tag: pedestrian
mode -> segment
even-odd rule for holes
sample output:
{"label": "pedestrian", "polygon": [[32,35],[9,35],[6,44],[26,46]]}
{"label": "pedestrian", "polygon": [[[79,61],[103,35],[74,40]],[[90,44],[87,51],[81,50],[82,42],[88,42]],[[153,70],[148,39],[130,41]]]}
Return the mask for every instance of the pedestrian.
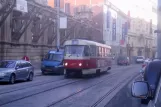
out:
{"label": "pedestrian", "polygon": [[25,55],[22,59],[26,61],[29,61],[29,57]]}

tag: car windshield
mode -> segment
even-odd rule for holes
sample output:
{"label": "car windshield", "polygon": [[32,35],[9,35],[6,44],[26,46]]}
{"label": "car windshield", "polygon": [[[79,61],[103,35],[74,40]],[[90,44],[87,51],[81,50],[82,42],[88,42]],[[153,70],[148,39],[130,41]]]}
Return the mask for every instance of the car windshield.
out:
{"label": "car windshield", "polygon": [[16,63],[15,61],[0,61],[0,68],[14,68]]}
{"label": "car windshield", "polygon": [[125,56],[122,56],[118,57],[118,60],[125,60],[127,58]]}
{"label": "car windshield", "polygon": [[62,61],[63,59],[63,54],[47,54],[44,59],[44,60],[55,61]]}
{"label": "car windshield", "polygon": [[82,56],[84,51],[84,47],[86,46],[75,45],[71,45],[69,46],[65,46],[65,57],[67,55],[71,56],[72,55],[77,55]]}
{"label": "car windshield", "polygon": [[144,59],[142,58],[144,57],[141,56],[137,57],[137,59]]}

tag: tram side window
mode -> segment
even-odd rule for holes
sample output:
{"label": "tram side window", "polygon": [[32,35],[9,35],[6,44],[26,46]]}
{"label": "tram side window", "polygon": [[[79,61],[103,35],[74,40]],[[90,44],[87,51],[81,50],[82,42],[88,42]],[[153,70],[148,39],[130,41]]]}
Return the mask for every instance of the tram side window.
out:
{"label": "tram side window", "polygon": [[97,49],[97,56],[100,56],[100,51],[99,53],[100,50],[98,46]]}
{"label": "tram side window", "polygon": [[105,56],[106,58],[108,53],[107,52],[107,48],[105,48]]}
{"label": "tram side window", "polygon": [[91,56],[96,56],[96,46],[92,45],[91,44],[90,49]]}
{"label": "tram side window", "polygon": [[86,56],[90,56],[90,50],[89,46],[85,46],[84,51],[84,55]]}
{"label": "tram side window", "polygon": [[99,56],[102,57],[102,50],[100,46],[99,49]]}
{"label": "tram side window", "polygon": [[111,51],[112,50],[108,49],[108,57],[111,57]]}
{"label": "tram side window", "polygon": [[105,57],[105,48],[102,48],[102,57]]}

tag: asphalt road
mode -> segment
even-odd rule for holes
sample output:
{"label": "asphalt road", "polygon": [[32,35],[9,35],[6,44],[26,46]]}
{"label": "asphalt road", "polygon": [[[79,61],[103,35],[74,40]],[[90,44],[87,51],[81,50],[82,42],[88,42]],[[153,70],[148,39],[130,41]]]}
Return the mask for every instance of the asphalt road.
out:
{"label": "asphalt road", "polygon": [[55,76],[51,75],[45,76],[36,76],[32,82],[19,82],[13,85],[4,84],[0,84],[0,107],[104,107],[102,106],[111,107],[140,107],[142,106],[137,106],[140,104],[138,99],[136,99],[132,98],[130,92],[129,93],[130,85],[131,81],[135,79],[138,76],[139,70],[141,66],[139,65],[133,65],[129,66],[124,66],[112,68],[108,73],[105,73],[98,77],[87,77],[80,79],[76,78],[66,79],[62,76],[58,76],[58,75]]}
{"label": "asphalt road", "polygon": [[143,105],[139,102],[141,102],[141,100],[133,97],[131,97],[131,86],[133,81],[137,80],[141,80],[141,77],[139,76],[133,79],[133,80],[128,82],[128,84],[124,85],[126,86],[122,88],[116,95],[116,96],[113,97],[112,100],[107,103],[105,107],[147,107],[147,105]]}

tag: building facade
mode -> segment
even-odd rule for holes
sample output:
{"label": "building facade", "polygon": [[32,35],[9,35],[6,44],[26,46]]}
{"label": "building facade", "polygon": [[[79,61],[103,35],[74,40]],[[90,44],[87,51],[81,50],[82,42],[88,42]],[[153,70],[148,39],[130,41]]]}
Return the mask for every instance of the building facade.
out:
{"label": "building facade", "polygon": [[[130,24],[131,25],[128,34],[128,44],[127,42],[128,55],[131,57],[140,56],[144,56],[146,58],[151,57],[149,58],[154,57],[154,56],[156,52],[157,37],[155,33],[154,32],[157,28],[157,5],[156,0],[148,0],[146,1],[147,5],[144,5],[144,6],[138,3],[135,4],[135,8],[137,9],[139,14],[136,14],[132,16],[134,17],[129,19],[131,19]],[[135,13],[133,9],[131,13]],[[144,1],[143,3],[145,3]],[[140,15],[141,14],[143,15]]]}
{"label": "building facade", "polygon": [[[92,24],[92,26],[98,29],[98,32],[92,33],[94,34],[90,37],[87,36],[89,35],[83,35],[82,34],[81,39],[89,39],[95,41],[104,43],[103,42],[103,6],[104,0],[60,0],[60,7],[61,11],[65,12],[67,14],[74,17],[75,18],[80,20],[84,19],[82,20],[89,20]],[[51,8],[56,8],[56,0],[48,0],[48,6],[53,7]],[[93,32],[92,30],[91,32]]]}
{"label": "building facade", "polygon": [[127,55],[126,45],[127,40],[128,24],[128,18],[126,14],[121,11],[121,10],[116,7],[111,3],[107,5],[104,5],[104,24],[103,33],[104,31],[103,40],[104,40],[106,44],[110,45],[112,48],[112,54],[117,56],[122,55]]}
{"label": "building facade", "polygon": [[[111,3],[116,3],[118,6],[117,2],[111,1],[112,2],[108,2],[105,0],[60,0],[60,9],[70,15],[75,17],[76,18],[81,19],[85,19],[90,20],[94,23],[94,27],[99,28],[100,32],[100,33],[96,34],[89,38],[92,40],[100,42],[101,41],[112,47],[112,54],[117,55],[126,55],[130,57],[141,55],[142,56],[149,57],[153,56],[153,51],[155,51],[156,43],[156,38],[154,33],[153,33],[156,28],[156,5],[154,1],[150,0],[147,2],[147,6],[141,6],[142,2],[141,3],[136,1],[132,4],[128,6],[133,7],[131,8],[127,6],[123,6],[118,8],[114,5]],[[56,0],[48,0],[48,5],[54,8],[56,7]],[[123,13],[127,10],[124,8],[122,12],[121,8],[123,7],[127,7],[128,7],[127,11],[130,10],[129,14],[128,14]],[[151,16],[145,17],[147,12],[152,15]],[[152,7],[151,12],[148,7]],[[137,14],[136,9],[137,11],[141,12]],[[86,37],[81,36],[85,39]],[[129,16],[130,13],[132,17]],[[136,10],[134,10],[135,7]]]}
{"label": "building facade", "polygon": [[131,26],[128,33],[128,39],[127,44],[128,56],[132,57],[139,56],[144,56],[145,58],[149,58],[153,57],[154,52],[154,48],[156,45],[156,38],[155,40],[156,33],[155,35],[154,31],[156,28],[156,27],[154,24],[152,27],[152,21],[148,22],[143,19],[137,18],[131,18]]}

